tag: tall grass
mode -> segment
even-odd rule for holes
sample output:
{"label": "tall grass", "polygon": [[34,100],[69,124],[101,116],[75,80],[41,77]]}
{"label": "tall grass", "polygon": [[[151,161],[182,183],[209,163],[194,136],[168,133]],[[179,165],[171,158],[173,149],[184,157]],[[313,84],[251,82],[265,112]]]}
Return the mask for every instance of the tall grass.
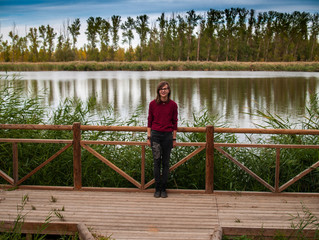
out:
{"label": "tall grass", "polygon": [[81,62],[57,62],[35,63],[29,63],[25,62],[21,63],[0,63],[0,71],[114,71],[112,70],[121,71],[121,70],[128,71],[194,71],[292,71],[315,72],[319,72],[319,63],[317,62],[256,62],[198,62],[194,61],[180,62],[171,61],[157,62],[148,61],[140,62],[104,62],[85,61]]}
{"label": "tall grass", "polygon": [[[37,124],[70,125],[77,121],[84,125],[133,126],[146,126],[146,119],[141,119],[142,113],[142,108],[137,108],[134,115],[127,119],[123,119],[115,113],[111,105],[106,109],[99,109],[96,100],[92,98],[85,102],[77,99],[66,99],[55,109],[44,106],[41,97],[30,97],[26,99],[21,88],[16,86],[20,81],[7,80],[0,90],[0,124]],[[215,190],[254,191],[269,191],[265,187],[220,154],[215,151],[214,160],[214,186]],[[84,186],[105,187],[134,187],[134,186],[87,151],[82,149],[82,173]],[[69,186],[73,186],[73,154],[70,148],[22,184]],[[274,185],[275,175],[275,149],[228,148],[227,151],[238,160],[272,185]],[[169,181],[169,188],[205,189],[205,151],[202,151],[171,173]],[[124,171],[139,181],[141,169],[141,147],[134,146],[91,145],[91,147]],[[284,183],[318,160],[319,156],[318,150],[288,149],[281,151],[281,161],[280,184]],[[63,144],[42,144],[20,143],[18,147],[19,151],[19,178],[24,176],[63,147]],[[72,139],[72,131],[0,130],[0,138],[23,138]],[[311,144],[317,145],[319,141],[318,136],[276,135],[253,137],[247,136],[248,141],[260,143]],[[146,133],[83,131],[82,138],[88,140],[145,141]],[[288,188],[287,191],[319,192],[319,170],[315,169],[305,177]],[[319,125],[318,95],[313,95],[307,107],[308,114],[300,124],[305,129],[318,129]],[[211,116],[203,109],[202,114],[198,116],[194,114],[192,123],[181,122],[179,126],[202,127],[212,124],[216,127],[227,127],[218,116]],[[284,120],[261,109],[257,111],[258,115],[264,119],[263,128],[294,128],[293,124],[289,123],[289,118]],[[0,169],[9,175],[12,175],[12,147],[10,143],[0,143]],[[196,149],[195,147],[177,147],[172,150],[171,166],[176,163]],[[205,142],[205,135],[201,133],[178,133],[177,137],[179,142]],[[146,169],[145,176],[147,182],[153,178],[153,165],[151,149],[146,147]],[[221,142],[234,143],[238,142],[238,137],[234,134],[215,134],[215,142]],[[0,183],[4,184],[6,180],[0,179]]]}

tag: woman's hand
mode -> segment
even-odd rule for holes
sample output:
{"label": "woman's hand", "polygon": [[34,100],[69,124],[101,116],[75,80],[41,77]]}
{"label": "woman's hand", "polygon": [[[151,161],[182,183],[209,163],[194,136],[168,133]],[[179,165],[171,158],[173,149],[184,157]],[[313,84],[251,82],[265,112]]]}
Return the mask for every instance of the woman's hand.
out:
{"label": "woman's hand", "polygon": [[176,139],[173,139],[173,148],[177,147],[176,146]]}

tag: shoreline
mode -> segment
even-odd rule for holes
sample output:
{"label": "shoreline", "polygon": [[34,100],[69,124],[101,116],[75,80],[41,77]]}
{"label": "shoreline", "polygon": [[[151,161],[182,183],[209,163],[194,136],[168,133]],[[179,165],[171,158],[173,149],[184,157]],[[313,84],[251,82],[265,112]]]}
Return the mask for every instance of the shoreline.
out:
{"label": "shoreline", "polygon": [[270,71],[313,72],[319,72],[319,62],[230,62],[205,62],[207,61],[199,62],[194,61],[184,62],[168,61],[156,62],[152,61],[132,62],[111,62],[77,61],[70,62],[38,62],[34,63],[30,62],[0,62],[0,70],[5,72],[10,71]]}

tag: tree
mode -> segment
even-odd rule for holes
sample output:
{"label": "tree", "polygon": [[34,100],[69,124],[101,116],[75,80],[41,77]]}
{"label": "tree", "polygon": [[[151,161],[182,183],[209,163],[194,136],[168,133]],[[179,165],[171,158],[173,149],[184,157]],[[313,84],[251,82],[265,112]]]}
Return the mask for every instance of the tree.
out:
{"label": "tree", "polygon": [[99,30],[100,41],[101,45],[100,58],[101,61],[106,61],[107,59],[108,53],[109,37],[109,31],[111,27],[110,23],[107,20],[103,19],[102,18]]}
{"label": "tree", "polygon": [[226,40],[226,54],[225,52],[226,57],[226,61],[228,61],[230,56],[230,46],[233,41],[233,36],[235,24],[235,20],[238,12],[238,10],[234,8],[230,8],[232,9],[226,9],[224,10],[226,22],[225,30]]}
{"label": "tree", "polygon": [[149,17],[146,15],[139,15],[141,16],[137,16],[135,29],[138,34],[140,38],[140,54],[139,59],[142,60],[143,58],[143,51],[146,45],[147,35],[148,34],[150,30],[148,24],[149,24],[148,21]]}
{"label": "tree", "polygon": [[192,10],[187,12],[186,20],[187,24],[186,30],[187,32],[188,47],[187,54],[187,61],[191,60],[190,59],[190,55],[192,44],[192,40],[194,28],[198,25],[198,20],[202,19],[201,18],[201,16],[196,14],[194,10]]}
{"label": "tree", "polygon": [[[311,23],[310,32],[311,32],[310,41],[311,45],[310,50],[310,57],[309,57],[311,61],[315,59],[314,58],[316,47],[318,50],[318,44],[317,39],[319,32],[319,13],[316,13],[312,15],[310,19]],[[319,60],[317,54],[317,61]]]}
{"label": "tree", "polygon": [[48,25],[47,24],[46,31],[47,40],[48,48],[48,60],[51,61],[54,50],[54,40],[57,34],[58,33],[55,33],[53,28]]}
{"label": "tree", "polygon": [[30,50],[31,56],[30,54],[31,59],[30,60],[34,62],[37,62],[38,60],[38,50],[39,44],[37,28],[30,28],[27,36],[29,39],[31,43]]}
{"label": "tree", "polygon": [[122,31],[123,29],[122,35],[123,39],[122,43],[128,43],[129,47],[130,49],[132,45],[132,39],[133,41],[134,37],[133,31],[135,27],[135,22],[133,18],[129,17],[128,16],[127,21],[125,21],[121,26]]}
{"label": "tree", "polygon": [[224,22],[222,21],[223,17],[223,12],[218,10],[210,9],[207,13],[207,17],[205,33],[206,34],[208,43],[207,44],[207,55],[206,59],[208,62],[211,58],[211,50],[213,46],[212,45],[216,42],[214,41],[218,41],[216,38],[217,31],[220,27],[220,25]]}
{"label": "tree", "polygon": [[247,36],[247,40],[246,44],[248,48],[247,51],[247,60],[252,61],[253,57],[252,59],[253,42],[253,30],[255,26],[256,22],[255,15],[255,10],[253,9],[251,9],[248,21]]}
{"label": "tree", "polygon": [[95,17],[97,18],[90,17],[87,21],[87,29],[85,33],[87,34],[87,38],[89,42],[88,59],[89,60],[98,60],[99,58],[98,49],[96,49],[96,45],[98,42],[97,35],[99,32],[102,21],[102,18],[100,17]]}
{"label": "tree", "polygon": [[71,34],[72,38],[73,45],[72,45],[73,50],[75,50],[75,46],[77,41],[77,38],[80,34],[80,29],[81,25],[80,20],[79,18],[76,18],[72,24],[70,25],[72,26],[68,26],[68,29]]}
{"label": "tree", "polygon": [[164,57],[164,43],[165,29],[167,24],[167,20],[165,20],[165,15],[163,12],[160,17],[156,20],[159,22],[160,32],[160,60],[163,61]]}
{"label": "tree", "polygon": [[17,42],[19,38],[20,37],[16,34],[15,33],[15,24],[14,27],[13,31],[11,31],[9,32],[9,36],[11,39],[11,45],[12,51],[11,60],[13,63],[16,59],[18,53],[17,50]]}
{"label": "tree", "polygon": [[114,15],[111,17],[112,21],[112,25],[111,29],[112,37],[113,49],[116,51],[118,49],[118,45],[119,37],[118,33],[120,26],[121,18],[120,16],[116,16]]}
{"label": "tree", "polygon": [[134,52],[133,53],[132,45],[132,41],[134,38],[133,29],[134,31],[135,26],[135,22],[133,18],[129,17],[128,16],[127,21],[125,21],[121,26],[122,31],[122,36],[123,38],[122,43],[128,43],[129,47],[128,52],[127,50],[126,58],[128,61],[132,61]]}
{"label": "tree", "polygon": [[185,21],[183,17],[180,15],[177,16],[178,21],[178,25],[177,29],[179,41],[178,45],[179,51],[178,57],[178,61],[180,61],[182,60],[182,56],[184,47],[185,36],[186,26],[187,26]]}
{"label": "tree", "polygon": [[46,59],[46,50],[47,44],[46,31],[46,27],[43,25],[42,24],[39,28],[39,37],[42,38],[42,47],[40,49],[40,54],[41,52],[40,59],[40,60],[45,61]]}
{"label": "tree", "polygon": [[238,59],[242,60],[246,58],[247,58],[247,48],[246,44],[247,42],[247,38],[246,19],[249,12],[249,11],[244,8],[239,8],[237,9],[238,15],[238,20],[236,24],[236,35],[235,33],[236,38],[236,42],[235,47],[236,45],[235,61],[238,61]]}
{"label": "tree", "polygon": [[206,20],[204,19],[202,19],[200,23],[200,27],[198,35],[197,46],[197,52],[196,56],[197,54],[196,60],[199,61],[200,57],[200,52],[201,40],[202,36],[205,31]]}
{"label": "tree", "polygon": [[166,45],[167,47],[165,49],[166,54],[166,59],[169,60],[175,60],[177,59],[177,55],[176,51],[177,47],[177,38],[178,40],[177,33],[177,21],[173,12],[172,16],[169,21],[167,25],[166,23],[167,30],[166,31]]}
{"label": "tree", "polygon": [[95,49],[98,41],[97,39],[97,35],[99,31],[102,20],[102,18],[100,17],[92,18],[94,17],[89,17],[89,18],[87,21],[87,29],[85,33],[87,34],[87,38],[89,42],[89,45],[91,49]]}

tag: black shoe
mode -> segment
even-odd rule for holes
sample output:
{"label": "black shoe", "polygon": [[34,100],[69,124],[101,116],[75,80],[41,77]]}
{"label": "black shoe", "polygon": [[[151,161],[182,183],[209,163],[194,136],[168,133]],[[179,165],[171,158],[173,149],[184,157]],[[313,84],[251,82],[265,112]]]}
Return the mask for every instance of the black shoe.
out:
{"label": "black shoe", "polygon": [[156,191],[154,194],[155,199],[156,198],[159,198],[161,196],[161,192],[160,191]]}
{"label": "black shoe", "polygon": [[167,192],[165,190],[161,192],[161,197],[163,198],[167,198]]}

